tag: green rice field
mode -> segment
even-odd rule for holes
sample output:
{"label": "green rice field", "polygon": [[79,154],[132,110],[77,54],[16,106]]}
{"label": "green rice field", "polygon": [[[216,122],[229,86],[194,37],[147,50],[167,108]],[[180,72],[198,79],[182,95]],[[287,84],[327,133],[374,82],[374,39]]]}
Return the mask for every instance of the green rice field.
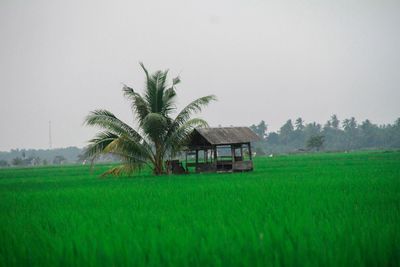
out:
{"label": "green rice field", "polygon": [[376,152],[333,153],[261,157],[255,158],[255,172],[242,173],[173,175],[156,177],[147,172],[131,177],[109,178],[103,179],[98,176],[110,166],[96,166],[92,174],[88,166],[74,166],[0,169],[0,266],[400,266],[400,151]]}

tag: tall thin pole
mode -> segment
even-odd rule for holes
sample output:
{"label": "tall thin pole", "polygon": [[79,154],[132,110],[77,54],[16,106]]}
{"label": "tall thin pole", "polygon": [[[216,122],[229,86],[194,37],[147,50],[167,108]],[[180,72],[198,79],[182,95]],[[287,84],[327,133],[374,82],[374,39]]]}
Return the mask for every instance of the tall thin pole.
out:
{"label": "tall thin pole", "polygon": [[49,149],[52,149],[52,142],[51,127],[51,121],[49,121]]}

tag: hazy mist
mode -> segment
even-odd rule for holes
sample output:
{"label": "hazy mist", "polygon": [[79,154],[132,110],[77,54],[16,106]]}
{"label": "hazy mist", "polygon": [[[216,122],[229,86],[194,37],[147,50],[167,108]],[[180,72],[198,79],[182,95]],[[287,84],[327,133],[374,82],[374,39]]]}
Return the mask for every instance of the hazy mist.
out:
{"label": "hazy mist", "polygon": [[247,126],[265,119],[270,130],[276,130],[289,118],[301,117],[306,121],[326,122],[333,113],[342,119],[354,116],[360,121],[367,118],[376,123],[392,123],[400,114],[400,1],[175,1],[7,1],[0,1],[0,151],[15,148],[48,148],[48,120],[52,121],[53,147],[84,146],[97,130],[82,125],[85,116],[93,109],[105,107],[127,122],[133,121],[128,102],[124,100],[121,91],[123,82],[141,92],[145,77],[138,63],[142,60],[149,70],[170,69],[171,78],[179,74],[183,81],[178,87],[179,108],[197,97],[209,94],[216,94],[219,100],[211,105],[201,114],[212,126],[223,125]]}

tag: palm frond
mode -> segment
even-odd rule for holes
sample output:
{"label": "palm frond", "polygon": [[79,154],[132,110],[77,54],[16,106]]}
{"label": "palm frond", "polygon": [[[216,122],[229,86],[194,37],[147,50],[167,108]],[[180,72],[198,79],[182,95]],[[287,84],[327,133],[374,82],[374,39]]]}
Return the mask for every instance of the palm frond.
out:
{"label": "palm frond", "polygon": [[141,165],[131,164],[122,164],[120,165],[115,167],[108,170],[101,175],[101,177],[105,177],[111,175],[116,176],[120,176],[124,174],[131,174],[142,169],[142,167]]}
{"label": "palm frond", "polygon": [[100,109],[91,112],[85,119],[85,124],[91,126],[97,126],[101,128],[105,129],[117,135],[128,135],[137,140],[143,140],[142,136],[136,131],[128,125],[119,119],[112,113],[106,110]]}
{"label": "palm frond", "polygon": [[125,85],[123,88],[124,96],[131,101],[131,107],[137,118],[139,122],[139,125],[143,125],[142,124],[146,116],[150,113],[151,107],[148,106],[148,104],[145,99],[131,88]]}
{"label": "palm frond", "polygon": [[103,174],[103,176],[111,174],[118,175],[124,173],[129,174],[135,171],[142,169],[144,165],[148,165],[148,160],[152,158],[152,152],[148,150],[146,146],[133,140],[126,136],[119,137],[108,132],[104,132],[97,135],[97,137],[91,140],[91,144],[86,148],[85,152],[85,156],[89,157],[93,162],[96,157],[103,154],[107,154],[114,155],[118,157],[122,160],[123,164],[110,170]]}
{"label": "palm frond", "polygon": [[156,113],[161,112],[163,104],[163,100],[162,102],[164,91],[166,86],[166,82],[168,71],[169,70],[165,71],[157,71],[151,75],[149,77],[147,81],[147,87],[145,92],[144,99],[146,100],[147,104],[150,108],[151,112]]}
{"label": "palm frond", "polygon": [[172,86],[174,86],[180,83],[181,81],[179,76],[176,77],[172,79],[174,80],[171,81],[173,81]]}
{"label": "palm frond", "polygon": [[106,131],[97,134],[93,139],[89,140],[89,145],[85,148],[84,157],[88,159],[93,159],[92,160],[102,154],[105,148],[111,143],[115,140],[119,138],[119,136],[113,133]]}
{"label": "palm frond", "polygon": [[169,116],[172,112],[172,111],[176,109],[175,103],[176,93],[174,87],[171,87],[166,90],[165,91],[163,97],[163,106],[161,112],[164,116]]}
{"label": "palm frond", "polygon": [[144,62],[139,62],[140,65],[145,73],[147,80],[149,78],[149,74],[147,69],[145,67],[143,63]]}
{"label": "palm frond", "polygon": [[194,128],[197,128],[208,127],[208,123],[204,120],[199,118],[194,118],[187,121],[178,128],[171,134],[167,137],[165,141],[165,145],[166,151],[169,151],[172,156],[176,156],[174,155],[187,143],[188,139]]}
{"label": "palm frond", "polygon": [[134,141],[127,136],[122,136],[116,139],[115,139],[104,148],[103,153],[108,153],[116,155],[124,159],[129,159],[129,161],[142,164],[146,164],[147,160],[152,159],[152,152],[150,148],[146,146],[141,142]]}
{"label": "palm frond", "polygon": [[193,101],[184,108],[182,110],[176,117],[174,120],[170,129],[170,131],[174,131],[187,121],[192,115],[194,113],[200,112],[204,106],[207,106],[211,101],[215,101],[217,100],[216,96],[212,95],[208,95],[197,99]]}
{"label": "palm frond", "polygon": [[168,124],[167,118],[166,118],[162,115],[158,113],[150,113],[145,119],[142,126],[144,131],[149,138],[154,142],[156,142],[165,134]]}

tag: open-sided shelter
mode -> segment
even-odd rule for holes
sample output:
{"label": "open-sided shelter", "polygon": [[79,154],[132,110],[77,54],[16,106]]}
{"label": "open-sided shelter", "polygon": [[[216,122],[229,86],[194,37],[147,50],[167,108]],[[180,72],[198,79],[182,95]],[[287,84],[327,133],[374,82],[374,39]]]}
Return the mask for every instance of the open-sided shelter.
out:
{"label": "open-sided shelter", "polygon": [[186,169],[194,167],[196,172],[234,171],[249,171],[253,170],[251,142],[259,141],[259,137],[248,127],[220,127],[216,128],[198,128],[194,129],[190,136],[187,146],[186,153]]}

